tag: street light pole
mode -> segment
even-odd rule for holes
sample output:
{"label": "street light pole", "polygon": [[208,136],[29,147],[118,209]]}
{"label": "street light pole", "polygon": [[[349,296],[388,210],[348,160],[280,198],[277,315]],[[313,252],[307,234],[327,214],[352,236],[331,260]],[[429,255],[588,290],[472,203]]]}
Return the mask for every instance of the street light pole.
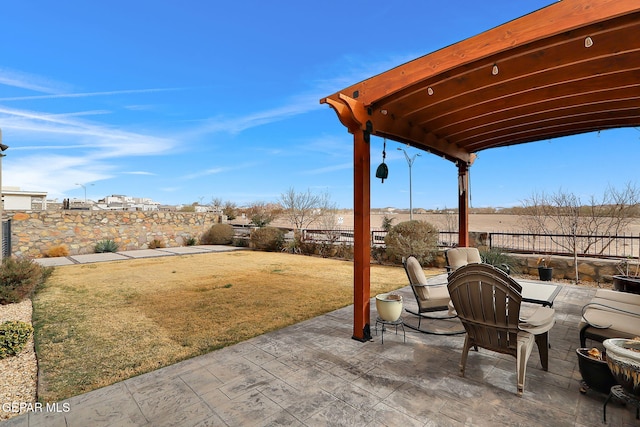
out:
{"label": "street light pole", "polygon": [[2,143],[2,132],[0,128],[0,263],[2,262],[4,251],[3,245],[4,241],[3,230],[4,226],[3,217],[3,208],[2,187],[2,159],[5,155],[1,153],[10,148]]}
{"label": "street light pole", "polygon": [[408,164],[409,170],[409,183],[410,205],[410,220],[413,220],[412,197],[412,166],[417,156],[421,156],[417,152],[413,157],[409,157],[409,156],[406,151],[402,148],[397,148],[397,150],[402,151],[403,151],[404,154]]}
{"label": "street light pole", "polygon": [[[78,183],[74,184],[80,186],[83,188],[84,192],[84,205],[87,206],[87,190],[86,185]],[[89,184],[92,185],[94,184]]]}

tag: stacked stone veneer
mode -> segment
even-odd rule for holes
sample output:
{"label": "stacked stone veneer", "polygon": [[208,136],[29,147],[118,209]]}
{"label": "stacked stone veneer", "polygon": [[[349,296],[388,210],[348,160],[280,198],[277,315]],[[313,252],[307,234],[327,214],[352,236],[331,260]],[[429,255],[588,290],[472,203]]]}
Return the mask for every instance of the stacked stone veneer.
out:
{"label": "stacked stone veneer", "polygon": [[[578,262],[578,272],[580,280],[585,281],[601,283],[612,283],[612,275],[622,274],[616,269],[621,260],[603,259],[584,257],[579,257]],[[553,280],[563,279],[564,280],[575,280],[575,268],[572,257],[562,256],[552,256],[550,265],[553,269]],[[513,272],[517,274],[524,274],[534,276],[538,276],[538,260],[541,255],[529,254],[510,254],[514,260]],[[446,266],[445,250],[441,250],[437,254],[431,266],[443,268]]]}
{"label": "stacked stone veneer", "polygon": [[187,238],[192,237],[199,239],[203,232],[220,220],[219,216],[209,213],[175,212],[113,211],[41,211],[5,212],[5,218],[11,219],[12,255],[33,258],[45,256],[48,250],[56,246],[63,245],[67,247],[70,255],[93,253],[97,242],[107,239],[115,241],[118,245],[118,250],[131,250],[148,248],[149,243],[156,239],[162,241],[166,247],[183,246]]}

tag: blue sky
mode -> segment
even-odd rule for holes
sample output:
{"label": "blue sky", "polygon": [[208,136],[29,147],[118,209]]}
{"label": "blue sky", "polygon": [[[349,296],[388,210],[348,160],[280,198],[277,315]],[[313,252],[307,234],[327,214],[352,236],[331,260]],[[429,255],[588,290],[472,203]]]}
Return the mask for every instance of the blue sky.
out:
{"label": "blue sky", "polygon": [[[328,106],[319,104],[319,99],[388,69],[553,3],[549,0],[467,1],[321,1],[314,2],[114,0],[108,2],[32,0],[4,2],[0,20],[0,124],[4,144],[11,146],[2,162],[2,185],[47,192],[50,198],[84,198],[83,183],[91,200],[114,194],[151,198],[165,204],[203,202],[218,198],[242,204],[274,201],[291,186],[300,191],[328,192],[339,207],[352,208],[352,138]],[[640,131],[632,127],[481,152],[471,170],[472,206],[517,206],[535,191],[568,190],[582,197],[601,195],[609,184],[617,188],[636,181],[636,169],[620,165],[619,160],[638,159]],[[413,207],[439,208],[456,206],[457,171],[453,164],[424,152],[413,164]],[[401,146],[412,156],[419,151],[388,140],[386,157],[391,176],[383,183],[372,177],[372,207],[409,207],[409,170]],[[372,175],[381,160],[382,139],[372,138]]]}

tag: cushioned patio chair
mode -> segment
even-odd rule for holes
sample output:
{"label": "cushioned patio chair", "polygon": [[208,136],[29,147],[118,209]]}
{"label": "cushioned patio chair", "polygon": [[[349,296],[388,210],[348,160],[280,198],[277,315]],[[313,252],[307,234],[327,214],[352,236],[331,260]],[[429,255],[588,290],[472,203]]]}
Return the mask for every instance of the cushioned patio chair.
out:
{"label": "cushioned patio chair", "polygon": [[[472,247],[459,247],[450,249],[445,252],[446,268],[448,272],[454,271],[458,268],[465,265],[475,263],[481,263],[483,262],[478,248]],[[508,274],[510,273],[510,267],[505,264],[500,264],[500,268]]]}
{"label": "cushioned patio chair", "polygon": [[418,309],[417,312],[405,307],[405,311],[418,316],[418,323],[417,327],[405,322],[405,326],[428,334],[445,335],[452,335],[464,333],[465,331],[462,327],[450,328],[445,328],[437,330],[422,327],[421,322],[423,318],[442,320],[454,319],[456,316],[450,303],[449,292],[448,294],[446,279],[442,278],[439,280],[427,280],[422,267],[419,262],[413,255],[402,260],[411,288],[416,299]]}
{"label": "cushioned patio chair", "polygon": [[520,397],[524,390],[526,367],[534,343],[538,343],[541,361],[544,370],[548,369],[548,347],[547,334],[555,322],[553,308],[539,306],[533,314],[525,319],[521,319],[521,287],[515,280],[499,269],[487,264],[469,264],[457,269],[448,276],[448,289],[452,303],[466,331],[460,366],[460,374],[464,376],[468,352],[471,347],[479,347],[500,353],[512,355],[516,358],[517,372],[517,393]]}
{"label": "cushioned patio chair", "polygon": [[478,249],[474,247],[459,247],[455,248],[449,249],[445,252],[446,264],[446,268],[448,272],[454,271],[460,267],[472,263],[481,263],[482,261],[480,254]]}

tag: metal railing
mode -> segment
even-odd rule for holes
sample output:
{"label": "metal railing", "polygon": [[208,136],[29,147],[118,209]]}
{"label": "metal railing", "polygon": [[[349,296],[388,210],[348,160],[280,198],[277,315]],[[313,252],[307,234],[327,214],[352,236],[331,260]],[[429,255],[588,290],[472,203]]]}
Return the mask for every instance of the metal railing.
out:
{"label": "metal railing", "polygon": [[586,256],[610,258],[637,258],[640,254],[640,235],[625,234],[617,235],[576,235],[521,233],[493,232],[489,234],[489,246],[507,249],[512,252],[543,253],[573,255],[573,247],[579,256]]}
{"label": "metal railing", "polygon": [[[571,248],[577,247],[579,256],[587,256],[609,258],[638,258],[640,254],[640,235],[625,234],[619,235],[579,235],[573,236],[558,234],[547,235],[543,234],[510,232],[490,232],[482,234],[487,236],[487,245],[491,248],[501,248],[510,252],[525,253],[544,253],[562,255],[573,255]],[[330,230],[314,229],[308,229],[302,230],[302,240],[326,243],[340,243],[353,244],[353,228],[338,228]],[[458,231],[439,231],[438,243],[439,247],[454,247],[458,245]],[[382,229],[372,229],[370,238],[373,246],[384,246],[384,238],[388,232]]]}

